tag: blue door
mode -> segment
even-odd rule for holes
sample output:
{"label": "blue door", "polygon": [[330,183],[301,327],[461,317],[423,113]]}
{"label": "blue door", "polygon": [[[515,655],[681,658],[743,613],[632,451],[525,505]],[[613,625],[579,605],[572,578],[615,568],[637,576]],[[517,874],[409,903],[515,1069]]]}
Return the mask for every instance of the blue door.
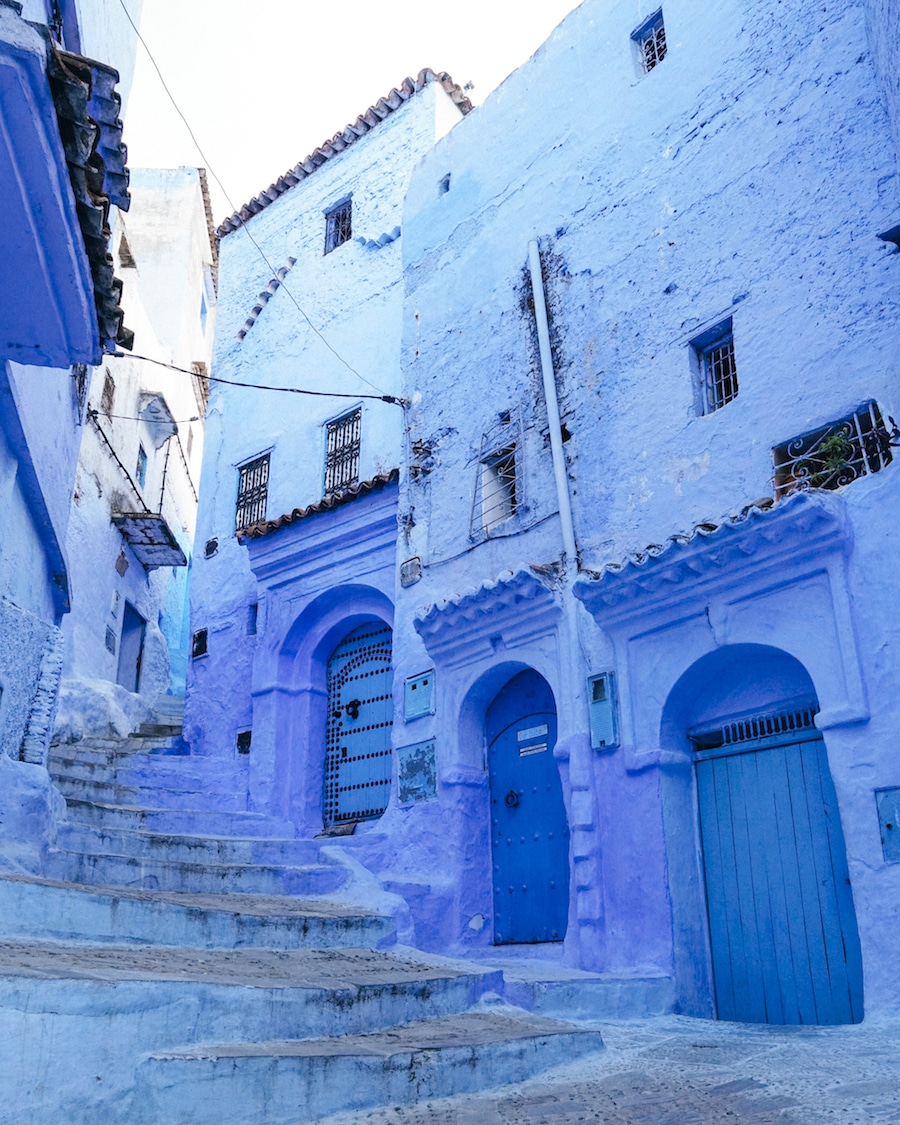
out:
{"label": "blue door", "polygon": [[786,737],[751,740],[699,752],[696,767],[716,1003],[719,1019],[782,1024],[831,1024],[859,1022],[864,1017],[861,955],[838,806],[823,741],[812,726],[810,713],[810,728]]}
{"label": "blue door", "polygon": [[378,817],[384,812],[389,800],[392,768],[391,733],[393,718],[392,683],[392,635],[390,627],[380,621],[371,621],[351,631],[332,653],[327,671],[328,715],[327,723],[324,798],[324,822],[326,826]]}
{"label": "blue door", "polygon": [[544,679],[536,672],[526,670],[512,679],[494,700],[485,717],[490,785],[494,904],[494,944],[529,943],[563,940],[566,930],[569,897],[568,828],[559,773],[552,751],[556,740],[556,711],[552,692]]}

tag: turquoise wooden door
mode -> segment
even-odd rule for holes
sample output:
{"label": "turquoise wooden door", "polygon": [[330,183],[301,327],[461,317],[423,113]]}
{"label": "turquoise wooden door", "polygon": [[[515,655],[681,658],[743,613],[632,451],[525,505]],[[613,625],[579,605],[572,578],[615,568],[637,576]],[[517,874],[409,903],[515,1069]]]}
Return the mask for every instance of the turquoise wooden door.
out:
{"label": "turquoise wooden door", "polygon": [[486,716],[490,784],[495,944],[549,942],[565,938],[569,897],[568,828],[559,773],[552,751],[556,741],[556,710],[552,693],[546,681],[534,671],[523,672],[512,679],[494,700]]}
{"label": "turquoise wooden door", "polygon": [[779,1024],[831,1024],[859,1022],[863,1018],[861,953],[837,802],[822,738],[811,726],[792,735],[751,740],[699,752],[696,770],[716,1002],[719,1019]]}
{"label": "turquoise wooden door", "polygon": [[328,715],[327,723],[324,798],[324,824],[329,825],[378,817],[383,813],[389,801],[392,769],[391,734],[393,719],[392,683],[392,635],[390,627],[380,621],[371,621],[351,631],[332,653],[327,671]]}

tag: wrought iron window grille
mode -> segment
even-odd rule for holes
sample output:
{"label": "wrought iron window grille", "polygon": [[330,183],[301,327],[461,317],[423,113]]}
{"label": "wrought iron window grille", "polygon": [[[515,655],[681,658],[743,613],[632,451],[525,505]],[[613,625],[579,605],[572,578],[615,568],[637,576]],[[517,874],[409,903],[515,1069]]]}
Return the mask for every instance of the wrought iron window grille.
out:
{"label": "wrought iron window grille", "polygon": [[691,341],[696,358],[696,369],[700,381],[701,414],[710,414],[722,408],[737,397],[739,389],[735,355],[732,318],[730,317]]}
{"label": "wrought iron window grille", "polygon": [[511,520],[525,509],[522,490],[523,472],[523,445],[521,425],[517,412],[503,411],[490,431],[482,435],[477,462],[477,473],[470,517],[470,538],[476,541],[509,529]]}
{"label": "wrought iron window grille", "polygon": [[324,489],[326,497],[332,496],[358,483],[359,475],[361,440],[361,407],[327,424],[325,471]]}
{"label": "wrought iron window grille", "polygon": [[148,457],[143,445],[139,445],[136,466],[136,477],[139,485],[143,488],[146,482],[147,467]]}
{"label": "wrought iron window grille", "polygon": [[328,254],[344,243],[350,240],[352,236],[352,199],[348,198],[339,203],[326,213],[326,233],[324,254]]}
{"label": "wrought iron window grille", "polygon": [[265,519],[270,465],[270,455],[266,454],[247,463],[239,468],[239,475],[235,530],[238,531]]}
{"label": "wrought iron window grille", "polygon": [[667,43],[662,11],[660,8],[656,13],[643,22],[636,31],[632,33],[632,39],[637,50],[641,67],[644,73],[648,73],[663,61],[667,53]]}
{"label": "wrought iron window grille", "polygon": [[871,401],[863,404],[849,416],[787,441],[773,448],[775,497],[779,498],[794,491],[814,489],[837,489],[863,476],[880,471],[893,460],[892,448],[900,447],[900,432],[893,418],[889,416],[890,429],[886,428],[877,402]]}

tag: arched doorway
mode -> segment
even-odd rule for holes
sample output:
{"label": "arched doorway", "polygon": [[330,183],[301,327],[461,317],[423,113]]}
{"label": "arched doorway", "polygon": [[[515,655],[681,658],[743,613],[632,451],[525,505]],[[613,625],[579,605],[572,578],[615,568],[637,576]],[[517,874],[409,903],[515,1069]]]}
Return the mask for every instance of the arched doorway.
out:
{"label": "arched doorway", "polygon": [[681,681],[682,695],[693,692],[693,701],[681,709],[695,778],[701,859],[705,887],[716,1014],[720,1019],[777,1024],[831,1024],[859,1022],[864,1016],[861,954],[838,804],[822,736],[814,724],[819,705],[810,678],[798,661],[777,649],[747,644],[705,656]]}
{"label": "arched doorway", "polygon": [[528,669],[511,678],[487,710],[485,721],[490,786],[495,944],[531,943],[564,940],[569,899],[568,828],[559,773],[552,751],[556,741],[556,706],[550,686],[537,672]]}
{"label": "arched doorway", "polygon": [[327,666],[327,709],[324,802],[324,822],[326,826],[375,818],[383,813],[389,801],[392,770],[391,751],[391,732],[393,721],[392,678],[392,630],[384,621],[372,620],[352,629],[334,649]]}

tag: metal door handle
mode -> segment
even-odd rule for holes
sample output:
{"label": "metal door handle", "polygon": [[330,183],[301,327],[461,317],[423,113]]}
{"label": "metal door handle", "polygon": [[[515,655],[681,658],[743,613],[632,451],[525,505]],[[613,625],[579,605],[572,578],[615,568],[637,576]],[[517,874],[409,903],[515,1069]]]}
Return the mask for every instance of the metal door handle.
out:
{"label": "metal door handle", "polygon": [[520,795],[516,790],[511,789],[504,798],[506,806],[510,808],[517,807],[520,802]]}
{"label": "metal door handle", "polygon": [[346,712],[349,717],[354,720],[359,717],[359,709],[361,705],[361,700],[355,699],[348,702],[345,707]]}

